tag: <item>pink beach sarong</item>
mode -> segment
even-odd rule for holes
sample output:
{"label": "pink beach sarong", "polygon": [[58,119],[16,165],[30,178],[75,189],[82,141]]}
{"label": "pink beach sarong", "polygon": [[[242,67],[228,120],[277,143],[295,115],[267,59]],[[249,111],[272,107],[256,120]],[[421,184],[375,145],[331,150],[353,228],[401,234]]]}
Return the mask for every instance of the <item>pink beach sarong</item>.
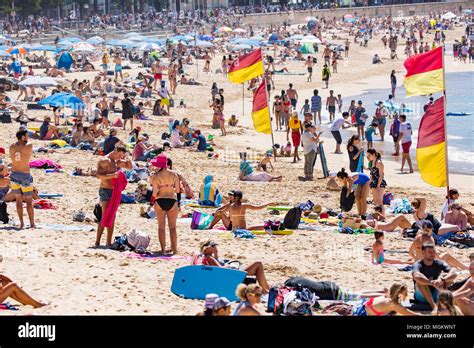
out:
{"label": "pink beach sarong", "polygon": [[118,171],[118,179],[111,179],[114,186],[111,199],[107,208],[102,218],[101,223],[102,227],[110,227],[112,226],[119,206],[121,201],[121,195],[122,191],[126,188],[127,184],[127,179],[125,175],[122,171]]}

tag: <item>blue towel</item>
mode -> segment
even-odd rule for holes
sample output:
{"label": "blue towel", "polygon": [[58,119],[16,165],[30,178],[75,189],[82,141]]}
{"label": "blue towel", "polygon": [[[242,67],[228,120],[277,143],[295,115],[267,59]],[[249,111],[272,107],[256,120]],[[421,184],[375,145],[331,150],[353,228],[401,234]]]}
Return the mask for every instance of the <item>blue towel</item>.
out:
{"label": "blue towel", "polygon": [[242,238],[251,239],[255,238],[255,236],[251,231],[244,229],[234,229],[233,232],[235,238]]}

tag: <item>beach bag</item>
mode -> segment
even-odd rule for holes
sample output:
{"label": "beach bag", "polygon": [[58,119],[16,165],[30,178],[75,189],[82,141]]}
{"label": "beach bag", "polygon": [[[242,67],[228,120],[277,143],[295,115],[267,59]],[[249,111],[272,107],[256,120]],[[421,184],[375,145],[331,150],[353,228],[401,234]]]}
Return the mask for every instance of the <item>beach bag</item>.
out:
{"label": "beach bag", "polygon": [[1,117],[1,123],[12,123],[11,117],[10,113],[6,112],[4,112]]}
{"label": "beach bag", "polygon": [[283,223],[284,228],[289,229],[297,229],[300,223],[302,210],[299,206],[297,207],[291,208],[286,214],[284,218]]}
{"label": "beach bag", "polygon": [[267,312],[271,312],[274,315],[282,315],[284,308],[283,304],[284,296],[294,290],[292,288],[278,285],[271,288],[269,292],[268,300],[267,305]]}
{"label": "beach bag", "polygon": [[348,197],[347,194],[347,187],[342,187],[340,197],[340,209],[344,212],[348,212],[352,210],[355,200],[355,196],[354,192],[351,192]]}
{"label": "beach bag", "polygon": [[121,119],[118,116],[113,122],[113,126],[116,127],[123,127],[123,123]]}
{"label": "beach bag", "polygon": [[135,197],[133,195],[125,194],[121,194],[121,202],[119,203],[127,204],[131,204],[135,203]]}
{"label": "beach bag", "polygon": [[264,229],[267,231],[273,231],[284,230],[285,228],[282,223],[282,222],[278,220],[274,221],[270,220],[268,220],[264,222]]}
{"label": "beach bag", "polygon": [[6,224],[9,222],[9,215],[7,212],[7,205],[5,202],[1,202],[0,205],[0,221]]}
{"label": "beach bag", "polygon": [[191,224],[191,229],[195,229],[202,230],[208,229],[210,225],[214,218],[214,216],[213,215],[202,212],[194,211],[193,214]]}
{"label": "beach bag", "polygon": [[290,316],[305,316],[312,315],[312,311],[311,308],[317,304],[317,297],[314,293],[304,287],[303,289],[294,290],[284,295],[283,300],[283,315]]}
{"label": "beach bag", "polygon": [[148,247],[150,243],[150,237],[140,232],[138,232],[134,229],[132,229],[127,235],[127,241],[129,245],[136,249],[146,250]]}
{"label": "beach bag", "polygon": [[101,222],[102,216],[102,208],[100,204],[98,203],[97,203],[94,208],[93,213],[95,217],[97,222]]}
{"label": "beach bag", "polygon": [[392,193],[390,192],[386,192],[383,197],[383,205],[390,205],[391,202],[394,198]]}
{"label": "beach bag", "polygon": [[450,240],[463,245],[470,247],[474,247],[474,238],[467,232],[460,232],[455,234],[450,237]]}

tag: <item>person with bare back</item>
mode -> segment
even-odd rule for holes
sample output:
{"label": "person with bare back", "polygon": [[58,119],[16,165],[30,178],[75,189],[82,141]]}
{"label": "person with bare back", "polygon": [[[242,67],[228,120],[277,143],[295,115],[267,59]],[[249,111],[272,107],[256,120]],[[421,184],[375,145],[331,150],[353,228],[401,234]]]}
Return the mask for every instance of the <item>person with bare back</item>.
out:
{"label": "person with bare back", "polygon": [[15,195],[16,205],[18,215],[20,222],[20,229],[24,229],[23,210],[23,198],[25,199],[27,207],[27,211],[30,223],[30,228],[36,228],[34,220],[34,212],[32,199],[33,197],[33,177],[31,176],[29,164],[33,151],[33,145],[28,142],[28,131],[23,129],[16,132],[17,142],[11,145],[9,149],[12,166],[12,171],[10,177],[12,191]]}
{"label": "person with bare back", "polygon": [[[113,179],[117,179],[119,175],[119,168],[123,168],[127,170],[133,169],[132,163],[126,156],[126,148],[122,146],[117,146],[113,152],[99,159],[97,167],[97,172],[96,177],[100,180],[99,197],[103,217],[111,200],[114,186],[112,180]],[[115,220],[110,227],[107,228],[107,233],[106,246],[108,247],[112,244],[112,240]],[[105,228],[103,227],[101,222],[99,222],[95,246],[100,246],[101,237]]]}

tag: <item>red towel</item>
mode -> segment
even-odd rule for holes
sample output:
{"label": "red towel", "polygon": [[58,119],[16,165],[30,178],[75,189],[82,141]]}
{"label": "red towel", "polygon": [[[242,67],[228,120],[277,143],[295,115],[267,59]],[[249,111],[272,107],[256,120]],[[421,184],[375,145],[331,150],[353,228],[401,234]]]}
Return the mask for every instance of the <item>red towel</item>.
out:
{"label": "red towel", "polygon": [[127,180],[125,175],[122,171],[118,171],[118,179],[111,179],[114,186],[111,199],[101,221],[101,225],[104,227],[111,227],[113,224],[117,210],[121,201],[121,195],[122,191],[126,188],[127,184]]}

